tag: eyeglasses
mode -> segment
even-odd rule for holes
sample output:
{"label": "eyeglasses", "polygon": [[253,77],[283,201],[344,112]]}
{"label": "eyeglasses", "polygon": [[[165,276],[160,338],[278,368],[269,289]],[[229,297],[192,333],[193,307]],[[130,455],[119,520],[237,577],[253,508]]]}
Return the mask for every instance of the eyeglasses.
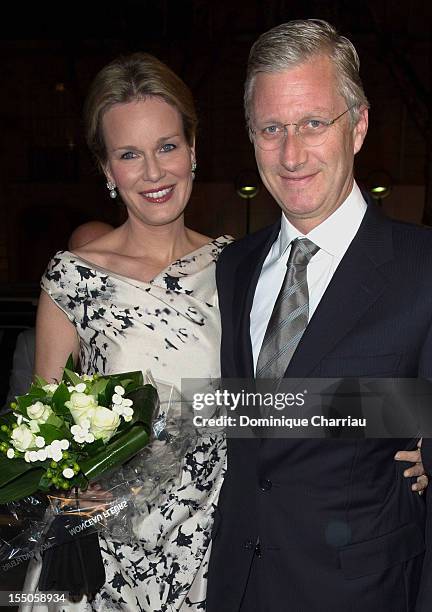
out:
{"label": "eyeglasses", "polygon": [[263,150],[274,150],[280,147],[287,135],[289,126],[295,126],[295,135],[299,137],[306,146],[319,146],[324,143],[328,135],[331,126],[348,112],[353,109],[355,104],[335,118],[330,120],[312,117],[303,119],[297,123],[277,124],[272,124],[262,128],[256,129],[251,129],[255,143]]}

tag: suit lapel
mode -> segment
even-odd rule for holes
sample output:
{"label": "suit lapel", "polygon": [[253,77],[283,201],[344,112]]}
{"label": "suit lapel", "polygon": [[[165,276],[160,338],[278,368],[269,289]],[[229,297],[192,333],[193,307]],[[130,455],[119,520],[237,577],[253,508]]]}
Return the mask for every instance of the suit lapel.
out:
{"label": "suit lapel", "polygon": [[277,237],[280,229],[280,221],[259,234],[251,247],[246,253],[236,272],[236,282],[233,317],[234,321],[234,327],[238,349],[236,353],[238,360],[237,365],[239,377],[254,378],[254,371],[252,350],[250,334],[250,314],[257,283],[264,263],[271,246]]}
{"label": "suit lapel", "polygon": [[285,376],[300,378],[310,375],[320,362],[347,333],[354,327],[356,323],[378,298],[385,289],[388,281],[379,268],[385,262],[391,260],[393,256],[391,222],[383,216],[375,206],[369,206],[358,232],[338,267],[307,328],[287,369]]}

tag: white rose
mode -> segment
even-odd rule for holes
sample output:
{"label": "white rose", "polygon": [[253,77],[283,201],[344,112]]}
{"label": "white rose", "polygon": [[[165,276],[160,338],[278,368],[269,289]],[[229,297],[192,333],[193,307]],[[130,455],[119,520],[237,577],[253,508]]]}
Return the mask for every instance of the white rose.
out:
{"label": "white rose", "polygon": [[20,452],[24,452],[31,448],[35,447],[35,437],[29,428],[25,425],[21,425],[13,429],[11,436],[11,440],[14,447]]}
{"label": "white rose", "polygon": [[40,430],[38,423],[36,420],[30,420],[28,424],[29,427],[32,432],[33,433],[37,434]]}
{"label": "white rose", "polygon": [[39,423],[45,423],[48,419],[53,413],[52,409],[48,406],[39,401],[38,401],[31,405],[27,409],[27,414],[30,419],[38,422]]}
{"label": "white rose", "polygon": [[86,384],[84,383],[78,383],[80,384],[76,385],[75,390],[78,392],[84,393],[86,389]]}
{"label": "white rose", "polygon": [[118,414],[111,410],[103,406],[99,406],[94,411],[90,419],[90,432],[94,435],[95,439],[102,439],[105,443],[112,437],[120,423],[120,418]]}
{"label": "white rose", "polygon": [[96,398],[94,396],[79,392],[72,392],[71,397],[69,401],[65,402],[66,407],[69,409],[74,419],[75,423],[79,424],[81,420],[86,418],[90,418],[96,407],[98,406]]}
{"label": "white rose", "polygon": [[57,389],[59,385],[52,383],[51,383],[44,385],[42,388],[43,390],[52,395],[54,394]]}

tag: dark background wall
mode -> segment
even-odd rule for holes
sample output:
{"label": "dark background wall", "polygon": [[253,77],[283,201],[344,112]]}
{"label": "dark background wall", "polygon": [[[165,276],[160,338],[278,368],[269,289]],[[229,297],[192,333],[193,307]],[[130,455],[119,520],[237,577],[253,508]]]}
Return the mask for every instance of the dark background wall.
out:
{"label": "dark background wall", "polygon": [[[246,61],[250,45],[262,31],[291,18],[317,17],[330,20],[352,39],[358,49],[362,62],[361,72],[372,107],[370,129],[366,144],[358,157],[356,174],[365,185],[373,172],[386,171],[395,187],[384,205],[394,215],[420,222],[423,216],[431,103],[431,31],[432,3],[418,0],[407,3],[392,1],[305,1],[301,3],[287,0],[243,0],[214,2],[210,0],[128,0],[109,2],[19,2],[2,16],[0,75],[3,92],[0,101],[0,121],[3,145],[0,151],[0,280],[6,283],[36,283],[51,253],[64,245],[72,228],[90,217],[118,223],[122,214],[110,200],[83,142],[81,110],[88,84],[99,68],[119,54],[145,49],[168,63],[190,85],[196,99],[200,118],[197,183],[188,214],[189,225],[214,235],[226,230],[238,236],[245,232],[245,203],[236,195],[235,180],[239,173],[255,166],[252,149],[243,124],[242,93]],[[263,189],[251,206],[252,230],[271,221],[277,212]]]}

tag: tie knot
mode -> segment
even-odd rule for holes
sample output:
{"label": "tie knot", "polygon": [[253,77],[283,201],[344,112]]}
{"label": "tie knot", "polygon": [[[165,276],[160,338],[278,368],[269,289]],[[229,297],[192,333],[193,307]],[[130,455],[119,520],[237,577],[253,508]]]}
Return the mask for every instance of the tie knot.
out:
{"label": "tie knot", "polygon": [[307,266],[313,256],[319,251],[319,247],[307,238],[298,238],[293,241],[291,246],[291,250],[287,264],[288,265],[303,266]]}

